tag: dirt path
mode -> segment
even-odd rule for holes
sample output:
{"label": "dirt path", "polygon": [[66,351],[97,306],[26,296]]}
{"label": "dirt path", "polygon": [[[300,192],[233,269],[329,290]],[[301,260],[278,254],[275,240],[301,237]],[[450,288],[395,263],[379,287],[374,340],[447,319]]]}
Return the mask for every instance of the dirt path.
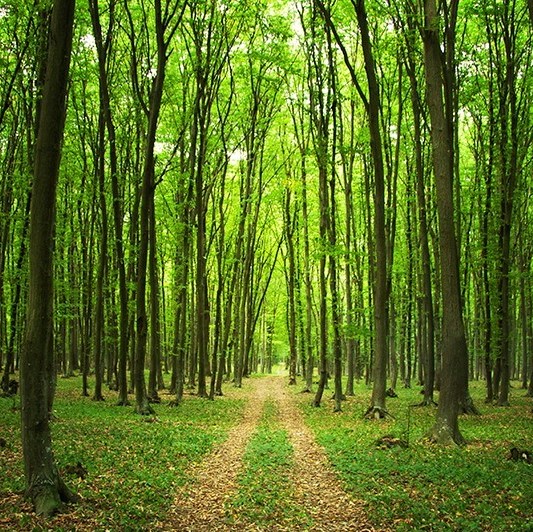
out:
{"label": "dirt path", "polygon": [[342,489],[340,481],[329,465],[328,460],[322,447],[318,445],[311,431],[305,424],[301,413],[281,379],[274,379],[272,383],[272,391],[279,400],[279,406],[281,421],[287,431],[294,450],[294,458],[295,466],[292,472],[292,482],[301,505],[313,520],[313,526],[309,529],[316,532],[329,531],[334,532],[349,531],[370,531],[374,529],[366,521],[362,508],[362,504],[349,497],[346,492]]}
{"label": "dirt path", "polygon": [[[317,531],[373,531],[364,518],[361,505],[348,496],[340,486],[340,482],[330,467],[323,450],[316,442],[310,430],[305,426],[303,417],[286,387],[286,380],[279,376],[249,380],[250,392],[242,421],[229,432],[228,438],[201,462],[193,467],[190,473],[195,482],[189,484],[179,492],[164,529],[168,530],[201,532],[213,531],[262,530],[252,524],[241,523],[233,525],[226,524],[225,505],[235,492],[237,478],[243,467],[242,458],[248,442],[253,435],[261,417],[265,401],[269,399],[277,403],[280,423],[287,431],[290,442],[294,450],[294,467],[290,474],[297,505],[312,518],[313,526],[304,530]],[[268,530],[289,530],[280,523],[280,526]]]}

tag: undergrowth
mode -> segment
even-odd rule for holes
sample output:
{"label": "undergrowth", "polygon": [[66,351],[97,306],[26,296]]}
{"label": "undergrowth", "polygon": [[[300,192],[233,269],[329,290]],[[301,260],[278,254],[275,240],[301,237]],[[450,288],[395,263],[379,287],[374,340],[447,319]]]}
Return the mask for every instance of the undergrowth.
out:
{"label": "undergrowth", "polygon": [[80,378],[59,379],[52,424],[54,452],[60,470],[79,461],[88,472],[84,479],[64,474],[67,484],[81,496],[81,503],[65,507],[65,512],[51,519],[45,520],[34,515],[30,507],[22,498],[24,485],[18,400],[0,398],[0,436],[6,440],[6,446],[0,449],[0,530],[137,530],[154,528],[159,520],[163,520],[175,496],[176,488],[186,482],[186,468],[192,462],[200,460],[213,446],[224,439],[230,426],[235,423],[242,411],[244,390],[232,390],[232,398],[225,397],[210,401],[187,395],[183,404],[176,408],[166,406],[174,397],[162,392],[163,403],[156,406],[156,417],[144,418],[134,413],[133,407],[116,407],[116,392],[105,392],[106,402],[96,402],[81,396]]}
{"label": "undergrowth", "polygon": [[[460,429],[469,444],[459,448],[441,447],[429,443],[425,438],[435,419],[434,407],[411,407],[422,399],[418,389],[396,389],[399,397],[387,399],[387,407],[392,416],[380,421],[363,420],[371,390],[361,383],[356,388],[356,395],[343,402],[343,412],[332,413],[333,404],[325,393],[322,408],[312,408],[310,395],[296,393],[298,387],[291,388],[319,442],[325,449],[346,490],[364,502],[367,515],[376,527],[402,531],[420,530],[508,532],[533,530],[533,491],[531,487],[533,465],[507,460],[511,447],[533,451],[531,399],[525,398],[517,383],[512,391],[511,407],[504,408],[483,404],[484,391],[482,383],[471,383],[471,393],[482,416],[461,416]],[[70,379],[59,379],[52,425],[55,456],[60,469],[80,462],[88,473],[83,479],[64,474],[68,485],[82,497],[79,504],[67,506],[64,513],[47,520],[35,516],[22,496],[24,485],[20,437],[19,398],[0,398],[0,511],[0,530],[154,530],[163,522],[179,486],[188,481],[186,470],[226,437],[227,431],[240,418],[248,389],[232,389],[229,396],[210,401],[187,395],[181,407],[169,408],[166,404],[174,398],[162,392],[163,403],[156,406],[157,415],[151,419],[135,415],[132,407],[115,407],[116,393],[107,391],[105,403],[82,397],[80,377]],[[311,526],[309,520],[296,505],[291,478],[293,450],[279,421],[275,401],[267,401],[260,423],[247,448],[237,491],[227,507],[228,522],[252,523],[261,530],[283,525],[288,530],[306,530]],[[376,441],[387,434],[388,441],[403,440],[408,446],[377,446]]]}
{"label": "undergrowth", "polygon": [[[482,383],[472,383],[471,392],[482,416],[460,416],[460,429],[469,444],[458,448],[440,447],[429,443],[425,438],[435,419],[435,407],[412,407],[422,399],[418,389],[396,389],[399,397],[387,399],[387,407],[392,416],[379,422],[362,419],[369,402],[369,387],[357,385],[356,395],[343,402],[343,412],[332,414],[333,401],[324,400],[322,408],[310,407],[309,396],[297,396],[309,424],[324,447],[332,464],[344,482],[346,490],[365,502],[367,514],[377,527],[388,527],[398,531],[424,530],[491,531],[533,531],[533,491],[532,487],[533,465],[507,460],[511,447],[533,450],[531,399],[524,398],[524,390],[514,389],[510,409],[483,404],[484,392]],[[376,445],[377,440],[386,435],[408,442],[408,448],[394,445],[390,448]]]}

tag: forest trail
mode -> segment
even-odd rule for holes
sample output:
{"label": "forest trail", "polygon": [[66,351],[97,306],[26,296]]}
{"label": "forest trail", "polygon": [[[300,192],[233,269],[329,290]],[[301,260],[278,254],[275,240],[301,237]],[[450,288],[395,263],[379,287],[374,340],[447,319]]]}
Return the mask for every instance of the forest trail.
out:
{"label": "forest trail", "polygon": [[[301,413],[291,393],[286,386],[286,380],[281,377],[266,377],[247,381],[250,388],[243,418],[229,433],[227,439],[189,472],[195,482],[186,485],[178,493],[163,529],[195,532],[248,530],[289,531],[307,530],[316,532],[367,531],[374,530],[366,519],[361,505],[347,494],[342,488],[338,478],[332,469],[322,448],[317,444],[311,431],[305,424]],[[291,502],[310,518],[312,525],[295,528],[294,523],[288,524],[282,523],[266,528],[240,520],[235,515],[231,516],[236,522],[229,524],[227,505],[236,491],[239,473],[243,470],[243,457],[247,444],[255,433],[267,401],[271,402],[277,407],[278,421],[287,434],[293,450],[293,466],[289,473],[295,500]]]}

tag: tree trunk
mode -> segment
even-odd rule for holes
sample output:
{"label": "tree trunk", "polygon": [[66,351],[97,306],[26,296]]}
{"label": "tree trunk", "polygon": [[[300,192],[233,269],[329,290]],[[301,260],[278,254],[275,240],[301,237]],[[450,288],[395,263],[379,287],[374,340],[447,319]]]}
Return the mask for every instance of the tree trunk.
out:
{"label": "tree trunk", "polygon": [[387,339],[388,329],[387,303],[388,297],[387,290],[387,261],[385,219],[385,187],[382,144],[379,123],[380,107],[379,92],[364,0],[358,0],[354,4],[360,31],[369,95],[367,108],[369,123],[372,157],[374,168],[374,226],[376,253],[375,257],[374,300],[374,352],[373,385],[371,404],[365,415],[372,417],[381,418],[386,415],[386,374],[388,355],[388,343]]}
{"label": "tree trunk", "polygon": [[150,230],[149,271],[150,293],[150,326],[151,330],[150,341],[150,367],[148,389],[148,398],[151,403],[160,403],[160,399],[158,393],[158,378],[161,366],[161,332],[160,321],[158,268],[156,238],[156,225],[155,204],[152,203],[150,211]]}
{"label": "tree trunk", "polygon": [[37,139],[30,221],[29,254],[30,259],[29,282],[29,298],[25,337],[21,360],[21,401],[22,441],[27,495],[33,503],[36,513],[46,515],[54,514],[63,502],[73,502],[77,497],[67,488],[59,474],[53,453],[49,420],[49,407],[53,400],[55,373],[53,346],[53,240],[54,231],[56,191],[65,118],[67,84],[71,52],[75,0],[55,0],[53,9],[46,73]]}
{"label": "tree trunk", "polygon": [[433,151],[433,164],[436,186],[439,227],[440,265],[442,288],[443,320],[442,325],[442,364],[441,389],[436,421],[431,433],[432,439],[438,443],[445,444],[453,443],[460,444],[465,443],[458,426],[459,403],[467,374],[467,346],[463,322],[459,278],[459,260],[454,222],[453,181],[453,155],[450,128],[446,117],[442,93],[443,89],[443,77],[441,52],[439,36],[439,18],[435,0],[425,0],[424,8],[425,18],[425,28],[423,32],[426,90],[431,122],[431,136]]}
{"label": "tree trunk", "polygon": [[98,59],[99,75],[99,87],[102,110],[108,134],[109,146],[109,163],[111,179],[111,186],[113,201],[113,214],[115,243],[119,284],[120,315],[119,320],[119,345],[118,386],[119,395],[118,405],[124,406],[129,404],[128,397],[127,373],[128,335],[129,318],[128,313],[128,294],[125,264],[125,257],[123,241],[123,211],[118,179],[118,170],[115,127],[111,112],[108,74],[106,67],[112,41],[111,34],[114,27],[114,14],[115,4],[112,0],[109,5],[109,19],[108,32],[104,40],[101,27],[97,0],[90,0],[89,6]]}
{"label": "tree trunk", "polygon": [[145,147],[142,180],[140,215],[140,243],[137,266],[136,305],[136,343],[134,377],[136,405],[136,412],[142,415],[147,415],[155,413],[150,405],[148,399],[144,374],[146,354],[148,321],[146,306],[146,281],[148,256],[150,241],[149,235],[150,221],[150,211],[154,204],[153,198],[155,191],[155,168],[154,149],[157,126],[161,105],[167,55],[167,44],[164,37],[165,27],[162,16],[161,1],[155,0],[155,27],[157,43],[157,65],[156,74],[153,80],[150,95],[148,114],[148,127]]}
{"label": "tree trunk", "polygon": [[95,384],[93,400],[98,401],[105,400],[102,394],[103,368],[104,328],[104,302],[105,298],[104,289],[104,284],[107,273],[108,233],[108,221],[105,188],[105,126],[103,120],[102,108],[100,110],[101,115],[99,119],[98,138],[97,144],[98,148],[95,159],[97,185],[101,215],[101,236],[98,267],[98,273],[96,283],[96,293],[95,324],[93,342],[94,365],[95,371]]}
{"label": "tree trunk", "polygon": [[411,100],[413,111],[413,116],[415,151],[416,185],[416,193],[418,209],[419,234],[421,257],[423,297],[422,317],[425,345],[425,372],[423,405],[431,405],[435,404],[433,396],[435,384],[435,334],[433,300],[431,276],[431,263],[428,236],[429,232],[427,220],[427,212],[423,156],[421,122],[421,107],[420,94],[416,72],[416,66],[411,52],[406,61],[406,65],[411,87]]}
{"label": "tree trunk", "polygon": [[291,191],[288,185],[285,191],[284,205],[285,235],[285,240],[287,247],[288,268],[287,279],[288,305],[289,349],[289,385],[296,385],[297,346],[296,309],[295,293],[296,275],[296,264],[294,246],[294,235],[296,223],[291,214]]}

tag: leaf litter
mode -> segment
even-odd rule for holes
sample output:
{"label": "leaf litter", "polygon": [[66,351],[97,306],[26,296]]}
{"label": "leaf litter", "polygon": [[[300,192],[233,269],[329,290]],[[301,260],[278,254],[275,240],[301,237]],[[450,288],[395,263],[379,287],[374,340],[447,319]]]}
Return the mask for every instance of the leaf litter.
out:
{"label": "leaf litter", "polygon": [[[156,525],[159,530],[175,530],[195,532],[210,531],[241,531],[266,530],[274,532],[307,530],[315,532],[338,532],[345,531],[362,532],[375,530],[364,513],[362,501],[355,500],[343,488],[342,483],[332,468],[323,449],[316,441],[311,429],[305,425],[303,416],[283,378],[279,377],[266,377],[249,380],[249,390],[246,407],[241,421],[229,431],[227,439],[219,445],[202,461],[193,465],[189,471],[190,481],[179,490],[166,522]],[[285,429],[294,452],[293,466],[288,473],[295,496],[295,502],[309,518],[310,526],[281,521],[274,525],[270,523],[267,529],[260,524],[247,521],[235,512],[229,515],[227,509],[238,488],[237,481],[243,467],[243,457],[248,443],[254,434],[261,419],[261,415],[267,401],[275,402],[279,424]]]}

